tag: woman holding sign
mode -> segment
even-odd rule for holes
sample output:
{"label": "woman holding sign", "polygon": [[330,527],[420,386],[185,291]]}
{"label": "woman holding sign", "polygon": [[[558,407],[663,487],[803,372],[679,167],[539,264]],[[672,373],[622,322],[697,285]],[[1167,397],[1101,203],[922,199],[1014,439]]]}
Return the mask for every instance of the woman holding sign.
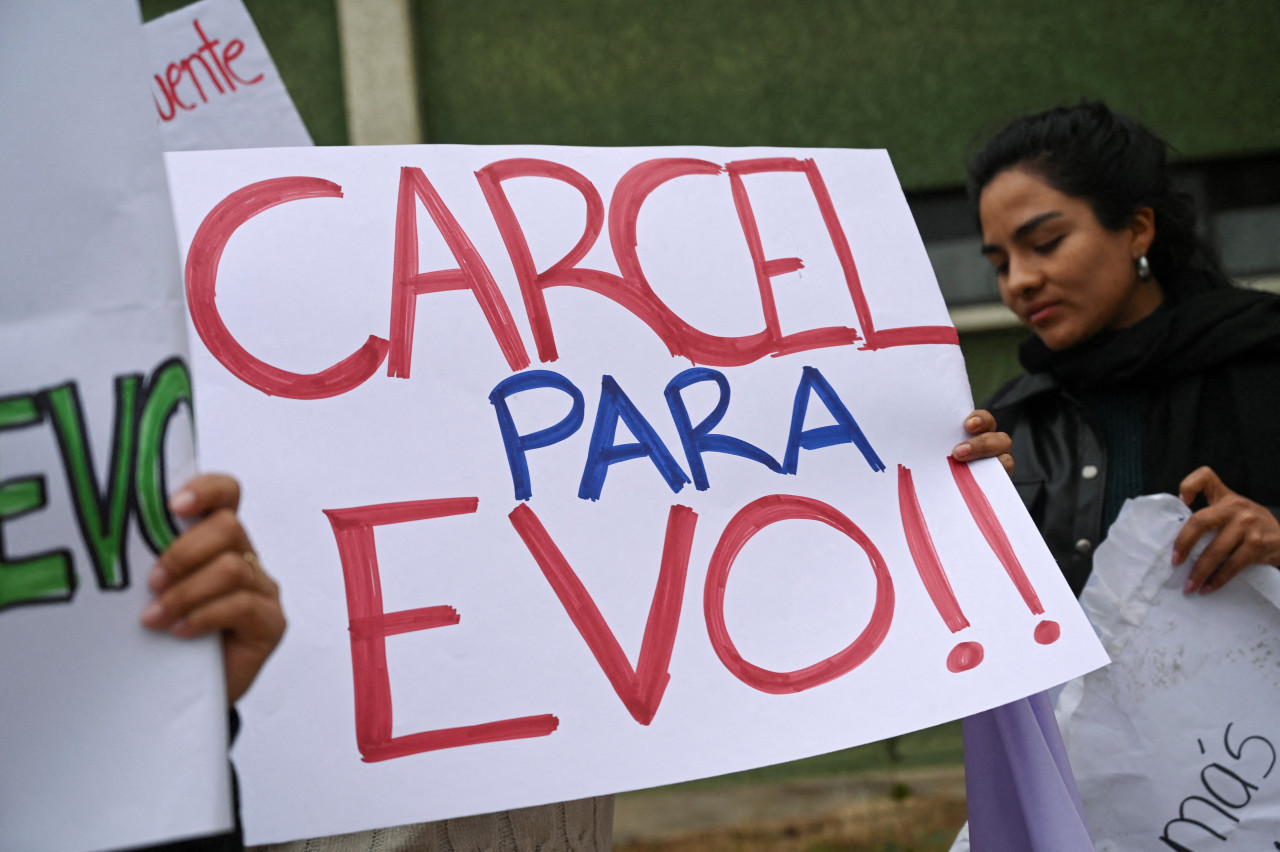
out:
{"label": "woman holding sign", "polygon": [[[1016,119],[996,135],[969,164],[968,191],[977,208],[984,254],[994,266],[1003,301],[1034,334],[1019,350],[1026,373],[1003,386],[971,421],[970,431],[987,432],[956,451],[958,460],[1010,453],[1013,481],[1073,590],[1079,595],[1092,569],[1092,552],[1128,497],[1170,491],[1198,508],[1173,543],[1172,561],[1180,565],[1203,533],[1218,535],[1190,569],[1185,592],[1214,592],[1251,563],[1280,564],[1280,525],[1273,510],[1280,501],[1280,297],[1233,287],[1196,229],[1192,199],[1172,188],[1166,164],[1166,144],[1143,126],[1097,102],[1084,103]],[[1009,446],[995,425],[1013,438]]]}
{"label": "woman holding sign", "polygon": [[[1205,532],[1217,534],[1184,576],[1186,594],[1219,590],[1249,564],[1280,562],[1280,499],[1280,297],[1233,288],[1197,231],[1191,200],[1173,189],[1167,169],[1165,143],[1137,122],[1098,103],[1084,102],[1014,120],[970,161],[968,183],[982,235],[982,252],[994,266],[1003,301],[1034,334],[1019,350],[1026,373],[1003,386],[970,421],[975,438],[955,451],[959,460],[1006,454],[1014,483],[1072,589],[1079,595],[1093,569],[1093,553],[1127,497],[1171,491],[1196,508],[1174,538],[1170,560],[1180,566]],[[1094,849],[1084,817],[1105,812],[1122,822],[1149,818],[1152,837],[1180,821],[1177,805],[1170,814],[1139,812],[1117,802],[1121,791],[1097,779],[1079,796],[1047,694],[1043,693],[964,719],[970,830],[951,848],[997,848]],[[1164,744],[1158,732],[1144,730],[1150,716],[1130,717],[1155,742]],[[1072,744],[1107,742],[1095,729]],[[1122,694],[1103,683],[1103,704]]]}

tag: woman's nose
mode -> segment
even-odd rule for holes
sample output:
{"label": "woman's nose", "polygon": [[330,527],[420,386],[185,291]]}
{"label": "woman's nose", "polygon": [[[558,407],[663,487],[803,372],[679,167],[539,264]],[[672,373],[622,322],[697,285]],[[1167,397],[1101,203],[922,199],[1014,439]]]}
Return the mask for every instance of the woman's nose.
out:
{"label": "woman's nose", "polygon": [[1006,281],[1006,286],[1011,293],[1019,294],[1035,290],[1042,284],[1042,277],[1038,268],[1035,264],[1010,258]]}

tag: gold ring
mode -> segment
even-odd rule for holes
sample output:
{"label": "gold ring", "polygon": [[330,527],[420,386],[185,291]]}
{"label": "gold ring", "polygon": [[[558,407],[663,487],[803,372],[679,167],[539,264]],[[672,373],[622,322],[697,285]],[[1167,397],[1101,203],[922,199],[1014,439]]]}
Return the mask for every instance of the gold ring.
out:
{"label": "gold ring", "polygon": [[257,573],[264,574],[266,573],[257,555],[254,551],[247,551],[243,553],[242,557]]}

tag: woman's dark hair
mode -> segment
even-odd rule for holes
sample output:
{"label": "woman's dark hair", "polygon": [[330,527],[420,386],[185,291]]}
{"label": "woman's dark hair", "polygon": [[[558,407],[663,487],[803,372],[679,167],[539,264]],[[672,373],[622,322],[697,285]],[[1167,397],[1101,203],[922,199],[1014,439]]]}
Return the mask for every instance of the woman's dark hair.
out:
{"label": "woman's dark hair", "polygon": [[1195,208],[1190,196],[1173,188],[1167,164],[1167,144],[1143,125],[1097,101],[1088,101],[1018,118],[1001,129],[967,164],[967,192],[976,214],[981,191],[1000,173],[1016,166],[1038,176],[1059,192],[1088,201],[1101,224],[1112,231],[1125,228],[1138,208],[1149,207],[1154,210],[1156,235],[1147,255],[1153,274],[1171,302],[1206,289],[1232,286],[1218,264],[1215,252],[1197,232]]}

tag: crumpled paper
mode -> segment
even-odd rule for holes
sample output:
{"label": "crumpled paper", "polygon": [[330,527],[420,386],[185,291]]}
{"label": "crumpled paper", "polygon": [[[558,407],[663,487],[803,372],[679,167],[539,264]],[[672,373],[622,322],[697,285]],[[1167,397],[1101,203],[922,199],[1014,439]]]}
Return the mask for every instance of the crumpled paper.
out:
{"label": "crumpled paper", "polygon": [[[1079,600],[1113,662],[1063,686],[1056,696],[1057,716],[1093,840],[1099,852],[1214,850],[1233,852],[1280,849],[1280,585],[1280,572],[1274,566],[1251,565],[1224,587],[1208,596],[1182,593],[1191,565],[1213,538],[1205,535],[1181,566],[1171,565],[1173,540],[1192,512],[1176,496],[1164,494],[1129,499],[1094,556],[1094,570]],[[951,848],[951,852],[969,852],[967,824]]]}
{"label": "crumpled paper", "polygon": [[1171,565],[1172,543],[1191,511],[1173,495],[1153,495],[1128,501],[1095,555],[1094,571],[1080,601],[1114,663],[1065,685],[1057,699],[1058,718],[1097,850],[1270,850],[1280,848],[1280,698],[1280,571],[1271,566],[1253,565],[1212,595],[1185,595],[1182,589],[1194,560],[1208,543],[1205,539],[1181,566]]}

